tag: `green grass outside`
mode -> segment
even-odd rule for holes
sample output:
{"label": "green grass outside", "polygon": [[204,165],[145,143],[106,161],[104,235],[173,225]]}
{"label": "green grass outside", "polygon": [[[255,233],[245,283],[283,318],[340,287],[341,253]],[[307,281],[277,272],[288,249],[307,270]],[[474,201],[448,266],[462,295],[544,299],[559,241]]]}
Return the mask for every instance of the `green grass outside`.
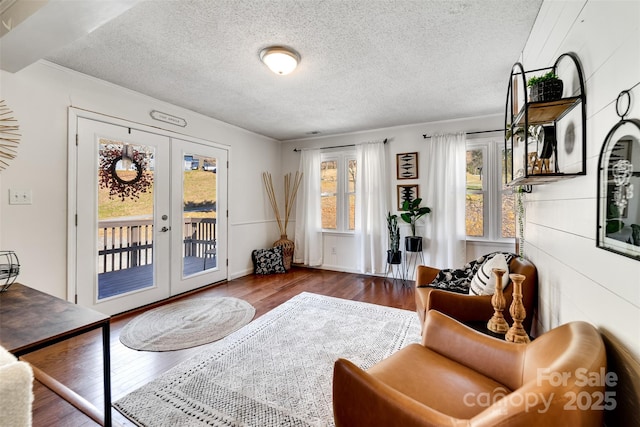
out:
{"label": "green grass outside", "polygon": [[[99,205],[99,219],[101,220],[132,216],[151,216],[153,212],[153,184],[147,192],[139,194],[139,198],[133,200],[127,199],[123,202],[119,197],[109,198],[109,189],[99,189],[98,193]],[[216,200],[216,181],[217,177],[215,173],[201,170],[192,170],[188,171],[184,171],[184,197],[183,201],[186,206],[199,206],[212,204]],[[212,211],[203,211],[201,212],[187,212],[188,216],[194,218],[216,218],[216,212]]]}

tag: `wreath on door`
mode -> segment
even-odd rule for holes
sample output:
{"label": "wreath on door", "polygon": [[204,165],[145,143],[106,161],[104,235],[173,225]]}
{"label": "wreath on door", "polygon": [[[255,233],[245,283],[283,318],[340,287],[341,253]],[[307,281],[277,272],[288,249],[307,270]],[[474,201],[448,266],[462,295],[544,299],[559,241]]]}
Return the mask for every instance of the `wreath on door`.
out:
{"label": "wreath on door", "polygon": [[148,161],[146,155],[134,149],[130,146],[108,146],[100,151],[99,183],[100,189],[109,189],[109,198],[113,199],[117,197],[123,201],[128,198],[134,200],[138,199],[141,193],[146,193],[149,189],[152,183],[153,175],[145,172],[148,166]]}

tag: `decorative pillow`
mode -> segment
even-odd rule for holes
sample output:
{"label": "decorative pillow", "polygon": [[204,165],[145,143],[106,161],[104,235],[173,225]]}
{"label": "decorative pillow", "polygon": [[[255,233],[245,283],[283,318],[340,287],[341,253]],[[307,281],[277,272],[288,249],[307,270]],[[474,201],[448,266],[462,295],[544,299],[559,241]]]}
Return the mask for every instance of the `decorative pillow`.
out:
{"label": "decorative pillow", "polygon": [[257,249],[252,252],[252,258],[254,266],[254,274],[261,274],[286,273],[283,257],[283,248],[280,246],[267,249]]}
{"label": "decorative pillow", "polygon": [[454,292],[466,294],[469,292],[470,281],[479,267],[484,258],[482,258],[482,261],[474,260],[469,262],[459,269],[442,269],[429,285],[422,285],[419,287],[433,287]]}
{"label": "decorative pillow", "polygon": [[497,268],[505,270],[505,273],[502,277],[502,283],[501,283],[503,290],[509,281],[509,276],[508,264],[505,255],[501,253],[497,253],[492,257],[485,260],[480,267],[470,282],[469,295],[494,295],[496,284],[496,278],[491,269]]}
{"label": "decorative pillow", "polygon": [[[485,261],[490,259],[502,252],[492,252],[469,262],[459,269],[441,269],[432,282],[426,285],[421,285],[418,287],[432,287],[459,293],[469,294],[471,281]],[[505,257],[507,264],[517,255],[513,253],[502,253]]]}

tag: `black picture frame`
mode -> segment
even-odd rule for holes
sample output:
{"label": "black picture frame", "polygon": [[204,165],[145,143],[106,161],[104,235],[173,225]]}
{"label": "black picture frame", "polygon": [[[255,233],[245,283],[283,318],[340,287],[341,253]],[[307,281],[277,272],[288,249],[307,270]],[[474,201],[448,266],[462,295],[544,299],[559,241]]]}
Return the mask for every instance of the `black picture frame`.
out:
{"label": "black picture frame", "polygon": [[418,171],[418,152],[411,152],[407,153],[400,153],[396,154],[397,178],[398,180],[413,179],[418,179],[419,176]]}
{"label": "black picture frame", "polygon": [[419,184],[401,184],[397,186],[397,192],[398,210],[401,211],[402,209],[402,205],[404,201],[411,201],[419,197]]}

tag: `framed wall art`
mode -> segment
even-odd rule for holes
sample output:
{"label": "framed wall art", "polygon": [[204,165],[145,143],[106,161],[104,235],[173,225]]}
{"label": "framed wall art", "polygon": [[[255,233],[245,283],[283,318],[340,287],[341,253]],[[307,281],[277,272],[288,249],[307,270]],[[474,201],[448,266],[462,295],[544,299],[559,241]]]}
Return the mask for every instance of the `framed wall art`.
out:
{"label": "framed wall art", "polygon": [[396,155],[397,171],[397,179],[418,179],[418,152],[412,152],[410,153],[399,153]]}
{"label": "framed wall art", "polygon": [[397,185],[397,190],[398,210],[402,210],[402,206],[404,201],[411,201],[419,197],[419,185],[415,184],[410,185]]}

